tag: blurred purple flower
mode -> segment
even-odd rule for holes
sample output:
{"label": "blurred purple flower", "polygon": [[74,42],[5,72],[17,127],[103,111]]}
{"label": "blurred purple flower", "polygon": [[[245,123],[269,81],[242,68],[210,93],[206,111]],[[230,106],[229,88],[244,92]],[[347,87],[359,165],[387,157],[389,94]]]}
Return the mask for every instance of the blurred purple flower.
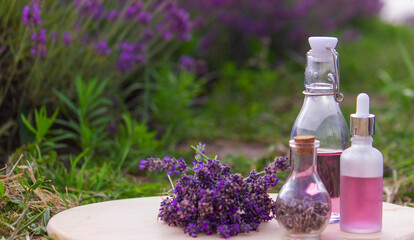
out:
{"label": "blurred purple flower", "polygon": [[179,65],[178,65],[180,70],[185,70],[189,72],[193,72],[193,68],[195,61],[193,57],[185,55],[184,55],[180,57],[179,61]]}
{"label": "blurred purple flower", "polygon": [[205,61],[200,59],[196,61],[196,73],[201,74],[206,74],[208,71],[207,65]]}
{"label": "blurred purple flower", "polygon": [[[190,20],[190,16],[188,12],[187,12],[183,9],[179,9],[174,5],[170,5],[170,6],[166,8],[166,17],[167,25],[170,32],[174,34],[177,38],[183,41],[187,41],[191,39],[190,31],[192,30],[192,23]],[[175,7],[170,7],[173,6]]]}
{"label": "blurred purple flower", "polygon": [[116,9],[113,9],[109,10],[106,16],[106,19],[110,21],[114,21],[118,19],[119,15],[119,11]]}
{"label": "blurred purple flower", "polygon": [[107,126],[107,131],[111,134],[116,134],[118,132],[119,128],[117,122],[114,120],[112,120]]}
{"label": "blurred purple flower", "polygon": [[136,0],[129,6],[127,8],[124,18],[129,20],[136,19],[137,15],[144,9],[144,3],[142,1],[138,0]]}
{"label": "blurred purple flower", "polygon": [[145,29],[142,35],[142,37],[144,40],[145,41],[150,41],[152,40],[154,36],[153,35],[152,29],[150,28],[146,28],[148,29]]}
{"label": "blurred purple flower", "polygon": [[166,27],[164,23],[160,23],[156,24],[154,28],[156,31],[160,31],[164,29]]}
{"label": "blurred purple flower", "polygon": [[167,30],[163,32],[162,36],[164,40],[169,41],[172,37],[172,35],[170,31]]}
{"label": "blurred purple flower", "polygon": [[175,11],[179,8],[178,7],[176,2],[168,2],[165,6],[165,10],[169,12],[174,11]]}
{"label": "blurred purple flower", "polygon": [[134,46],[134,51],[140,53],[144,52],[146,48],[146,44],[143,42],[137,42]]}
{"label": "blurred purple flower", "polygon": [[67,46],[73,43],[74,41],[75,40],[71,38],[71,34],[69,32],[65,32],[63,36],[63,42],[65,46]]}
{"label": "blurred purple flower", "polygon": [[100,55],[108,55],[111,53],[111,49],[109,48],[108,47],[106,41],[101,41],[101,42],[94,44],[94,48],[98,53]]}
{"label": "blurred purple flower", "polygon": [[348,29],[350,30],[346,30],[343,34],[343,38],[342,36],[344,42],[350,42],[358,40],[361,36],[360,30],[359,32],[357,29]]}
{"label": "blurred purple flower", "polygon": [[120,46],[120,54],[115,66],[121,72],[126,73],[124,72],[129,72],[136,66],[140,66],[144,64],[146,60],[144,53],[146,46],[144,43],[139,42],[135,44],[130,43],[126,42],[122,42]]}
{"label": "blurred purple flower", "polygon": [[186,71],[190,73],[192,73],[203,74],[207,72],[207,67],[205,61],[201,60],[196,60],[192,57],[190,56],[184,55],[180,57],[178,65],[178,69],[181,71]]}
{"label": "blurred purple flower", "polygon": [[6,47],[1,45],[0,43],[0,56],[6,49]]}
{"label": "blurred purple flower", "polygon": [[52,32],[51,34],[50,32],[50,37],[51,41],[55,43],[56,42],[59,40],[59,34],[54,32]]}
{"label": "blurred purple flower", "polygon": [[118,99],[119,98],[114,97],[111,99],[112,105],[112,106],[114,109],[118,109],[120,107],[120,103]]}
{"label": "blurred purple flower", "polygon": [[125,42],[121,44],[120,48],[120,55],[118,60],[116,63],[116,67],[119,71],[124,72],[128,72],[133,68],[134,64],[133,44],[130,44]]}
{"label": "blurred purple flower", "polygon": [[[195,24],[204,34],[207,29],[207,36],[211,37],[215,35],[214,39],[206,39],[205,43],[210,43],[218,37],[235,33],[248,37],[252,36],[256,37],[271,36],[273,42],[283,46],[297,47],[301,43],[306,42],[306,38],[313,34],[326,34],[336,29],[346,26],[349,22],[362,19],[366,19],[374,16],[378,13],[382,5],[381,0],[350,0],[346,1],[336,0],[299,0],[295,1],[283,0],[279,1],[269,0],[209,0],[205,1],[181,0],[180,6],[198,16],[202,19],[208,19],[205,24],[200,21]],[[171,12],[178,11],[176,5],[170,3],[167,11]],[[209,34],[210,31],[219,31],[219,34]],[[208,27],[215,23],[217,28]],[[235,47],[240,47],[240,44],[236,44]],[[205,47],[210,44],[204,44]]]}
{"label": "blurred purple flower", "polygon": [[140,13],[139,12],[138,18],[138,22],[145,25],[149,24],[151,20],[152,16],[153,15],[149,12],[143,11]]}
{"label": "blurred purple flower", "polygon": [[40,11],[38,5],[33,3],[31,6],[27,5],[24,6],[22,16],[22,22],[27,25],[28,25],[29,28],[33,28],[42,23],[40,16]]}
{"label": "blurred purple flower", "polygon": [[76,21],[73,25],[73,29],[76,33],[77,32],[82,29],[82,22],[80,21]]}
{"label": "blurred purple flower", "polygon": [[48,52],[46,48],[46,42],[47,44],[46,35],[46,31],[45,29],[41,29],[40,32],[31,34],[31,39],[33,42],[33,47],[30,52],[33,56],[43,58],[47,56]]}
{"label": "blurred purple flower", "polygon": [[75,5],[78,7],[80,16],[91,17],[95,19],[97,19],[103,16],[105,16],[106,9],[105,8],[102,4],[100,0],[75,0]]}

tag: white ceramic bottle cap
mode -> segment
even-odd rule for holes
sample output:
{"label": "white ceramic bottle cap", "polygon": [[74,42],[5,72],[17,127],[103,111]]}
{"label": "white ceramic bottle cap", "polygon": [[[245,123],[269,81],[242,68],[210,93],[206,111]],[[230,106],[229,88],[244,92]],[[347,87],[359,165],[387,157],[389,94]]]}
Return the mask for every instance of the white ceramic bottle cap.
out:
{"label": "white ceramic bottle cap", "polygon": [[338,42],[338,39],[335,37],[309,37],[309,39],[308,40],[312,50],[315,51],[326,51],[328,47],[329,48],[335,49],[336,46]]}

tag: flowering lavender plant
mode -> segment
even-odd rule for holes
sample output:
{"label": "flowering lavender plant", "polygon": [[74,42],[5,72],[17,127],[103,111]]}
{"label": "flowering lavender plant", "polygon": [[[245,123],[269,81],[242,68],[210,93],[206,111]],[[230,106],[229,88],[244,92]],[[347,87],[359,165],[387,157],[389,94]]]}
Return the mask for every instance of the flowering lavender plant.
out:
{"label": "flowering lavender plant", "polygon": [[[78,76],[88,79],[97,78],[101,81],[108,78],[110,86],[108,92],[119,94],[121,99],[143,107],[135,116],[149,120],[151,101],[150,97],[159,82],[153,73],[165,64],[169,64],[170,57],[175,56],[171,60],[178,61],[175,52],[183,42],[190,40],[193,23],[188,12],[177,5],[177,0],[130,0],[126,1],[98,0],[75,0],[65,1],[43,0],[32,0],[14,1],[1,1],[0,22],[3,27],[0,36],[0,64],[1,71],[0,86],[0,107],[10,110],[6,114],[11,122],[17,122],[16,118],[23,110],[30,112],[41,105],[57,105],[56,97],[50,90],[55,89],[71,98],[75,95],[74,79]],[[13,124],[10,132],[17,133],[18,124]],[[24,98],[19,96],[24,92]]]}
{"label": "flowering lavender plant", "polygon": [[205,33],[200,48],[203,50],[211,50],[215,49],[222,58],[222,52],[217,50],[217,44],[221,44],[223,39],[232,42],[227,42],[226,48],[230,47],[238,57],[243,49],[240,45],[243,43],[248,46],[246,40],[250,40],[255,37],[271,37],[273,45],[280,50],[280,48],[293,47],[297,48],[311,35],[329,34],[333,31],[355,23],[360,20],[371,18],[379,13],[383,3],[379,0],[364,0],[366,1],[352,0],[345,1],[337,0],[281,0],[277,1],[271,0],[204,0],[197,1],[191,0],[183,0],[179,3],[188,11],[196,13],[199,18],[195,20],[200,31]]}
{"label": "flowering lavender plant", "polygon": [[31,2],[33,3],[30,5],[25,5],[25,7],[23,8],[22,17],[22,23],[28,25],[29,28],[32,28],[42,23],[41,19],[39,15],[40,12],[39,7],[35,2]]}
{"label": "flowering lavender plant", "polygon": [[[258,230],[260,223],[264,221],[270,221],[273,217],[273,208],[274,202],[266,192],[278,184],[277,172],[288,170],[288,158],[278,157],[262,172],[252,171],[249,177],[243,178],[241,174],[232,174],[230,166],[216,158],[210,158],[204,154],[205,145],[201,144],[194,148],[196,152],[195,159],[192,167],[187,166],[183,159],[178,159],[166,157],[162,159],[152,158],[140,161],[140,170],[146,169],[150,171],[166,171],[173,187],[171,194],[162,201],[158,217],[170,226],[179,226],[192,237],[196,237],[199,232],[209,234],[218,233],[221,237],[226,238],[242,233],[247,233],[253,230]],[[181,174],[175,186],[169,177],[174,174]]]}

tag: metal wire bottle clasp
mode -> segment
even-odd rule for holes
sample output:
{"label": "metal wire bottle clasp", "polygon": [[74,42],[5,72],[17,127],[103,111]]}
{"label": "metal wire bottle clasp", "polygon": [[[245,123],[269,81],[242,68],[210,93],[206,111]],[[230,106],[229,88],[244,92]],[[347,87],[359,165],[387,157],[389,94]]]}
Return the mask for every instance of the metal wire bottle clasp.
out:
{"label": "metal wire bottle clasp", "polygon": [[333,83],[334,97],[335,101],[339,103],[343,101],[344,100],[344,96],[340,91],[340,84],[339,80],[340,80],[339,76],[338,59],[338,53],[332,48],[326,48],[331,51],[333,57],[334,65],[334,70],[335,74],[329,73],[327,77]]}

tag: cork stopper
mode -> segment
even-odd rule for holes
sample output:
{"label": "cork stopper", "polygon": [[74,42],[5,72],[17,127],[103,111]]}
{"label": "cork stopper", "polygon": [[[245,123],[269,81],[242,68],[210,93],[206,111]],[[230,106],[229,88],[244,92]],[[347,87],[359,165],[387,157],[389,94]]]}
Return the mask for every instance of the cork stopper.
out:
{"label": "cork stopper", "polygon": [[309,135],[304,135],[302,136],[296,136],[294,137],[294,141],[297,153],[300,154],[310,154],[314,152],[315,150],[315,136]]}
{"label": "cork stopper", "polygon": [[309,135],[305,135],[301,136],[295,136],[294,139],[295,143],[314,143],[315,141],[315,136]]}

